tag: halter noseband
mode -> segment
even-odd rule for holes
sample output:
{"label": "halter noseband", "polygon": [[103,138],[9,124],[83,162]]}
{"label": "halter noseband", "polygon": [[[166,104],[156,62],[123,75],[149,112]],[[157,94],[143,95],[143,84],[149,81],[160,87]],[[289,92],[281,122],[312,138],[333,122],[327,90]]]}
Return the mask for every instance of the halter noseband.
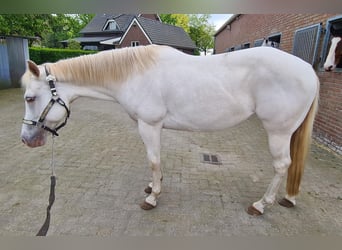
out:
{"label": "halter noseband", "polygon": [[[66,125],[68,119],[70,115],[70,111],[63,100],[58,96],[55,85],[56,79],[53,75],[50,74],[45,65],[46,79],[48,82],[52,96],[49,102],[41,114],[38,121],[23,119],[23,124],[30,125],[42,128],[47,131],[51,133],[55,136],[59,136],[58,135],[57,131]],[[65,108],[67,114],[64,121],[59,125],[56,128],[52,129],[43,124],[48,113],[56,102]]]}

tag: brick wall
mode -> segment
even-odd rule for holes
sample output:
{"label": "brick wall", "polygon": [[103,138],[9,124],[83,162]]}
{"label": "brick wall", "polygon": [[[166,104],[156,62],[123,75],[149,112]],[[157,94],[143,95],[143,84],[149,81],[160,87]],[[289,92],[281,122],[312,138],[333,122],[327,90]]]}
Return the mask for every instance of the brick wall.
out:
{"label": "brick wall", "polygon": [[[225,28],[215,36],[215,54],[226,52],[228,48],[245,43],[250,43],[252,48],[254,45],[254,41],[274,34],[281,33],[281,38],[280,49],[290,53],[292,52],[294,35],[296,30],[313,24],[322,23],[323,27],[326,27],[327,19],[341,14],[272,14],[268,15],[260,14],[247,14],[241,15],[230,24],[230,29]],[[338,153],[342,154],[342,72],[325,72],[317,65],[315,65],[321,83],[320,90],[320,102],[318,114],[314,126],[314,135],[316,139],[322,142]],[[320,55],[323,42],[324,34],[321,34],[320,46],[317,54]]]}
{"label": "brick wall", "polygon": [[140,27],[137,25],[133,25],[127,33],[123,41],[122,42],[120,47],[130,47],[131,45],[131,41],[139,41],[140,45],[149,45],[150,43]]}

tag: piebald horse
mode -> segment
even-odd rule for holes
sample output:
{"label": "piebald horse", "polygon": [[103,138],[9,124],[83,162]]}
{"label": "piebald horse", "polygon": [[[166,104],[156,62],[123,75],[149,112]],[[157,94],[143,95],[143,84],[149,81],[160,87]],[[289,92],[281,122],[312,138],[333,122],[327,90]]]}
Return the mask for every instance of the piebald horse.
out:
{"label": "piebald horse", "polygon": [[319,81],[311,65],[296,57],[280,50],[267,47],[260,47],[223,54],[203,57],[187,55],[171,47],[153,45],[98,52],[96,54],[61,60],[55,63],[47,63],[39,66],[28,60],[27,69],[22,78],[22,85],[25,89],[25,117],[23,121],[21,136],[23,142],[30,147],[44,146],[48,132],[57,135],[57,130],[65,124],[69,114],[70,104],[79,97],[89,97],[118,102],[137,123],[139,133],[145,145],[152,172],[152,181],[145,190],[149,194],[140,206],[147,210],[156,207],[161,188],[162,175],[160,166],[161,128],[192,131],[212,131],[224,129],[238,124],[254,114],[260,119],[267,133],[270,152],[272,156],[275,174],[262,198],[251,205],[247,210],[250,215],[262,215],[266,206],[274,203],[281,181],[287,172],[287,195],[279,203],[290,208],[295,205],[310,141],[313,123],[316,112],[319,92]]}
{"label": "piebald horse", "polygon": [[327,71],[333,71],[336,67],[338,65],[342,62],[342,27],[338,30],[335,29],[333,24],[330,28],[330,33],[331,33],[333,37],[332,37],[329,51],[328,55],[324,64],[324,69]]}

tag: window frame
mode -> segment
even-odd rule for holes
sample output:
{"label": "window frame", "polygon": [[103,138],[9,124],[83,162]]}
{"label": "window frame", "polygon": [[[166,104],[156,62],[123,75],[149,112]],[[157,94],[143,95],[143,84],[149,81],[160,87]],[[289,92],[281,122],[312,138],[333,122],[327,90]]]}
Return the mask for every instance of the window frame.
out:
{"label": "window frame", "polygon": [[261,47],[264,40],[264,38],[260,38],[262,39],[258,39],[254,40],[253,48],[254,47]]}
{"label": "window frame", "polygon": [[[330,48],[330,43],[331,37],[330,28],[333,23],[340,22],[342,23],[342,15],[340,15],[327,19],[325,30],[325,34],[323,42],[322,50],[321,51],[319,69],[320,71],[324,71],[324,64]],[[339,68],[334,68],[336,69],[332,72],[342,72],[342,67],[337,67]]]}
{"label": "window frame", "polygon": [[[271,41],[275,42],[276,46],[273,47],[279,49],[280,47],[281,42],[282,34],[281,32],[276,32],[278,33],[274,33],[268,36],[267,39]],[[276,37],[279,36],[279,43],[271,39]]]}
{"label": "window frame", "polygon": [[249,42],[244,43],[242,44],[242,48],[240,49],[246,49],[251,48],[251,43]]}
{"label": "window frame", "polygon": [[135,41],[131,41],[131,47],[136,47],[140,46],[140,41],[134,40]]}
{"label": "window frame", "polygon": [[[114,19],[111,19],[107,20],[107,21],[103,29],[103,31],[119,31],[120,29],[119,25],[117,23]],[[111,29],[111,25],[114,24],[115,24],[115,29]]]}

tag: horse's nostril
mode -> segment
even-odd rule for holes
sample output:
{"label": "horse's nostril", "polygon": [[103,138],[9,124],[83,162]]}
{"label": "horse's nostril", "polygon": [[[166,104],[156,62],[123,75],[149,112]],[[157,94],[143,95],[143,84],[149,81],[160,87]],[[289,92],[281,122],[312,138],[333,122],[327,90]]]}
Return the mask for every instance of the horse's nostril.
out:
{"label": "horse's nostril", "polygon": [[22,137],[22,141],[25,145],[26,144],[26,140],[23,138]]}
{"label": "horse's nostril", "polygon": [[333,66],[328,66],[330,67],[325,68],[325,71],[332,71]]}

